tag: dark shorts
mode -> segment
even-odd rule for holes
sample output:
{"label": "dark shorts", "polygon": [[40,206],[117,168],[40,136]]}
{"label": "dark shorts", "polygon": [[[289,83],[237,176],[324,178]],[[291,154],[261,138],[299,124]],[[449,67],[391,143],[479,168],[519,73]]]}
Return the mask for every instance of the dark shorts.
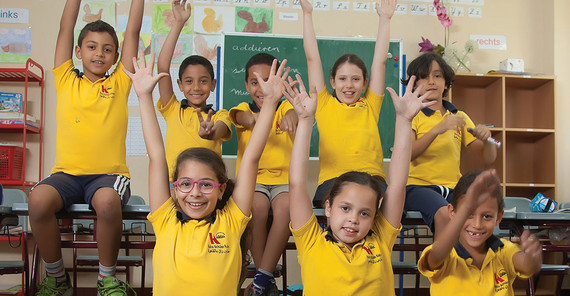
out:
{"label": "dark shorts", "polygon": [[[324,181],[322,184],[318,186],[313,199],[313,207],[316,208],[324,208],[323,202],[329,193],[330,190],[336,178],[335,178]],[[387,188],[387,184],[384,182],[380,183],[383,187],[383,191],[385,192]]]}
{"label": "dark shorts", "polygon": [[406,196],[404,208],[405,211],[417,211],[421,212],[423,220],[430,228],[434,232],[434,218],[435,214],[440,208],[448,205],[452,199],[453,189],[444,186],[434,185],[422,186],[424,185],[408,185],[406,188]]}
{"label": "dark shorts", "polygon": [[108,174],[84,175],[77,176],[59,172],[57,172],[40,181],[36,186],[42,184],[49,185],[57,190],[63,200],[65,210],[74,204],[88,204],[91,209],[91,200],[96,191],[101,188],[113,188],[118,194],[121,199],[122,205],[125,205],[130,197],[130,179],[122,175]]}

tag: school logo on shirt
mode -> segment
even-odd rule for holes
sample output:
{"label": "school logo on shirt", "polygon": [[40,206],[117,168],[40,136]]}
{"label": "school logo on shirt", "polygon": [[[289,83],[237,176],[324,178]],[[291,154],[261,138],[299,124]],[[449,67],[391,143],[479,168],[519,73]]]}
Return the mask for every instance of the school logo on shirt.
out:
{"label": "school logo on shirt", "polygon": [[509,284],[507,274],[505,270],[504,269],[500,269],[494,276],[494,280],[495,292],[498,292],[503,290],[508,289]]}
{"label": "school logo on shirt", "polygon": [[462,132],[460,128],[459,127],[456,131],[456,133],[454,133],[454,138],[457,140],[461,141],[462,137]]}
{"label": "school logo on shirt", "polygon": [[349,105],[351,107],[363,108],[367,108],[367,104],[364,100],[360,99],[355,102]]}
{"label": "school logo on shirt", "polygon": [[218,233],[208,233],[209,240],[208,249],[208,253],[215,253],[222,254],[229,253],[229,246],[225,243],[226,239],[226,237],[225,233],[221,232],[216,232]]}
{"label": "school logo on shirt", "polygon": [[383,261],[382,256],[382,254],[374,254],[375,252],[373,251],[377,248],[376,247],[373,242],[370,242],[365,245],[362,246],[362,248],[366,253],[367,258],[369,263],[373,264],[378,263]]}
{"label": "school logo on shirt", "polygon": [[113,87],[109,86],[104,86],[106,85],[101,84],[101,89],[99,93],[99,96],[104,99],[110,99],[114,98],[115,94]]}

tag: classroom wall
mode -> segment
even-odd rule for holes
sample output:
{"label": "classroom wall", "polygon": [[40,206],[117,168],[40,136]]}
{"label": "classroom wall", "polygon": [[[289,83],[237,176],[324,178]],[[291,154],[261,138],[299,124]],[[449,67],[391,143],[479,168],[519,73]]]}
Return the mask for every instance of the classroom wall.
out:
{"label": "classroom wall", "polygon": [[[523,58],[525,62],[525,71],[558,75],[557,86],[557,110],[564,110],[565,103],[563,99],[567,86],[560,82],[568,78],[566,51],[568,47],[568,29],[570,20],[562,13],[567,10],[554,8],[568,5],[567,1],[559,0],[536,1],[530,0],[504,0],[500,1],[485,1],[482,19],[463,17],[453,18],[454,23],[450,28],[450,40],[460,46],[468,39],[470,34],[504,35],[507,39],[507,50],[479,50],[471,56],[473,71],[483,73],[493,69],[498,69],[498,62],[506,58]],[[32,28],[32,57],[46,68],[46,97],[43,166],[43,176],[47,175],[53,165],[55,145],[55,92],[53,84],[53,75],[50,70],[53,65],[53,57],[59,21],[65,1],[33,0],[0,0],[0,7],[25,8],[30,10],[30,25],[10,24],[0,24],[0,27],[17,28],[28,27]],[[348,12],[347,13],[314,11],[314,20],[317,34],[322,36],[375,37],[377,28],[377,17],[376,13]],[[409,61],[418,55],[418,44],[423,36],[435,43],[443,43],[444,30],[435,16],[395,15],[392,21],[391,38],[403,40],[403,49]],[[570,173],[565,165],[570,156],[563,148],[567,146],[567,130],[559,128],[557,137],[558,175],[557,200],[562,201],[570,201],[568,179]],[[275,9],[273,33],[302,35],[301,11],[297,9]],[[147,197],[147,160],[145,156],[128,157],[127,163],[131,171],[132,179],[132,193]],[[277,19],[278,12],[298,13],[299,21],[282,21]],[[37,156],[29,153],[30,161],[27,167],[32,176],[37,175]],[[127,12],[129,2],[118,2],[116,11]],[[557,127],[564,127],[567,120],[558,111],[557,118]],[[130,115],[138,115],[138,107],[129,107]],[[15,136],[1,135],[2,140],[14,141]],[[148,1],[146,7],[147,15],[152,9],[152,1]],[[421,3],[419,1],[408,1],[400,0],[401,4]],[[314,172],[318,171],[317,162],[312,162]],[[234,164],[234,160],[230,159],[226,161],[231,168]],[[0,64],[0,67],[19,66],[11,64]]]}

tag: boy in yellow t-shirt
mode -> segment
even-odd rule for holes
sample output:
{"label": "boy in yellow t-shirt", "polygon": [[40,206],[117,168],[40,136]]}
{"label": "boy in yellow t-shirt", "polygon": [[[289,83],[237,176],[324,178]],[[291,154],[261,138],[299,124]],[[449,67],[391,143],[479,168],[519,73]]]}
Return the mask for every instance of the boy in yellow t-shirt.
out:
{"label": "boy in yellow t-shirt", "polygon": [[[212,150],[221,156],[221,143],[231,138],[231,123],[226,110],[214,110],[213,106],[205,103],[216,85],[213,67],[209,60],[199,55],[193,55],[184,59],[179,68],[179,77],[177,83],[180,90],[185,96],[180,102],[176,97],[173,90],[172,80],[170,76],[161,79],[158,84],[161,97],[156,106],[164,118],[167,126],[165,147],[169,172],[169,179],[172,183],[177,156],[186,149],[196,147],[203,147]],[[190,3],[186,5],[186,1],[174,0],[172,4],[172,10],[174,17],[173,25],[163,45],[158,58],[157,68],[159,72],[169,73],[171,63],[178,38],[183,28],[191,15]]]}
{"label": "boy in yellow t-shirt", "polygon": [[[445,208],[451,200],[455,185],[461,176],[460,169],[460,160],[463,146],[472,151],[480,152],[482,163],[489,167],[496,160],[497,148],[486,140],[491,136],[491,131],[483,124],[474,124],[467,114],[459,110],[451,103],[445,99],[449,93],[455,74],[452,68],[437,53],[424,53],[412,61],[408,67],[407,73],[408,77],[416,76],[417,80],[416,87],[423,86],[423,92],[432,91],[428,99],[437,103],[428,108],[424,108],[413,120],[412,127],[414,134],[412,145],[412,152],[405,206],[405,211],[420,211],[425,222],[436,235],[450,221]],[[407,84],[408,79],[402,83]]]}
{"label": "boy in yellow t-shirt", "polygon": [[447,207],[451,220],[443,230],[437,236],[434,243],[425,249],[419,261],[418,266],[419,271],[431,281],[430,295],[514,295],[512,284],[517,276],[528,277],[539,271],[542,261],[542,247],[537,238],[526,229],[520,237],[520,247],[505,239],[499,239],[493,235],[494,228],[501,221],[504,203],[499,181],[494,170],[488,171],[473,171],[466,174],[457,183],[451,204]]}
{"label": "boy in yellow t-shirt", "polygon": [[[249,295],[259,295],[263,294],[268,296],[279,295],[273,276],[273,272],[289,237],[289,209],[288,176],[290,156],[293,143],[292,135],[296,126],[297,117],[290,103],[286,100],[279,103],[276,112],[265,148],[260,158],[252,209],[253,218],[251,224],[251,251],[257,270]],[[237,168],[238,168],[249,141],[259,113],[264,101],[264,96],[257,77],[252,73],[257,72],[265,81],[269,77],[272,63],[275,57],[266,53],[259,53],[250,58],[245,67],[245,80],[246,88],[252,98],[252,103],[243,102],[230,110],[230,117],[237,130],[238,142]],[[271,228],[267,231],[267,218],[271,208],[273,218]]]}
{"label": "boy in yellow t-shirt", "polygon": [[[121,60],[112,74],[106,72],[118,61],[118,38],[112,26],[100,20],[88,24],[81,30],[77,46],[73,49],[74,29],[81,3],[79,0],[68,0],[62,14],[57,42],[53,69],[57,100],[56,118],[57,122],[56,151],[55,163],[51,175],[41,181],[33,188],[29,197],[29,215],[33,234],[46,268],[47,276],[40,285],[38,295],[71,295],[73,291],[64,269],[56,213],[64,211],[74,204],[87,203],[97,214],[97,237],[99,262],[99,278],[97,285],[99,295],[126,295],[126,285],[115,278],[116,263],[122,233],[122,207],[130,198],[129,173],[126,163],[125,143],[128,116],[127,99],[132,82],[122,69],[133,71],[132,58],[136,56],[144,6],[144,0],[132,0],[122,50]],[[73,50],[78,59],[82,59],[83,73],[75,69],[72,60]]]}

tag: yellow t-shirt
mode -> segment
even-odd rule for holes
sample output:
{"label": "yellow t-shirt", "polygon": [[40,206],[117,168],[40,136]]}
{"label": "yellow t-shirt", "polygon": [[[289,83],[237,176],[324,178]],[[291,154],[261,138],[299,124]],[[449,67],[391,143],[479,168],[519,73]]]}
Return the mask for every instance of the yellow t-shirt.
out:
{"label": "yellow t-shirt", "polygon": [[514,269],[514,266],[512,261],[513,255],[521,251],[517,245],[507,240],[493,236],[487,240],[489,248],[486,255],[481,270],[472,264],[473,260],[467,251],[458,243],[439,269],[435,270],[428,270],[427,257],[431,250],[433,245],[428,246],[423,252],[418,264],[418,268],[422,275],[426,276],[431,281],[430,293],[432,296],[443,295],[468,295],[479,296],[484,295],[493,296],[514,295],[513,284],[517,276],[527,278],[531,275],[522,275]]}
{"label": "yellow t-shirt", "polygon": [[125,143],[128,118],[127,101],[131,86],[131,80],[122,70],[124,66],[120,62],[113,73],[108,77],[92,82],[85,76],[80,77],[74,70],[74,66],[71,59],[53,69],[55,86],[57,97],[56,119],[57,123],[56,148],[56,154],[54,166],[51,172],[63,172],[73,175],[104,174],[117,174],[129,177],[129,173],[126,163],[126,150]]}
{"label": "yellow t-shirt", "polygon": [[[279,125],[283,117],[289,110],[293,109],[292,105],[287,101],[283,101],[279,106],[273,121],[272,127],[259,162],[257,177],[257,183],[268,185],[273,185],[288,184],[288,173],[293,141],[293,136],[287,132],[281,130]],[[251,137],[252,129],[247,129],[237,123],[235,119],[235,112],[240,111],[254,113],[249,103],[244,102],[229,110],[232,122],[236,127],[238,142],[238,146],[236,168],[236,175],[244,152],[247,145]]]}
{"label": "yellow t-shirt", "polygon": [[152,223],[156,236],[156,243],[153,254],[153,268],[154,272],[153,285],[153,293],[158,296],[183,295],[235,295],[239,281],[242,262],[242,255],[240,245],[240,239],[251,217],[245,216],[230,197],[223,210],[216,210],[214,223],[204,220],[189,220],[182,222],[178,220],[174,201],[170,197],[158,210],[148,215],[148,220]]}
{"label": "yellow t-shirt", "polygon": [[460,157],[462,145],[467,146],[477,139],[472,134],[467,131],[468,128],[474,128],[474,124],[468,116],[463,111],[458,111],[452,104],[444,100],[444,106],[447,110],[445,114],[426,108],[417,114],[412,121],[412,128],[416,134],[416,138],[419,139],[439,123],[446,117],[455,113],[464,117],[466,124],[463,129],[453,130],[449,130],[442,134],[437,136],[424,152],[410,163],[410,170],[407,185],[442,185],[453,189],[461,177],[460,168]]}
{"label": "yellow t-shirt", "polygon": [[298,254],[298,260],[301,266],[301,273],[304,295],[394,295],[394,280],[391,262],[391,251],[401,227],[397,229],[391,226],[381,213],[378,213],[373,224],[372,232],[359,242],[349,249],[341,243],[331,241],[327,239],[327,233],[320,227],[314,214],[306,224],[297,230],[291,229],[295,242]]}
{"label": "yellow t-shirt", "polygon": [[320,170],[318,183],[321,184],[325,181],[339,176],[349,171],[359,171],[366,172],[372,175],[378,175],[385,179],[385,174],[383,170],[383,153],[377,124],[384,95],[375,94],[368,88],[365,95],[356,102],[350,105],[342,103],[332,96],[325,87],[318,95],[318,104],[316,114],[316,118],[319,134],[319,158]]}
{"label": "yellow t-shirt", "polygon": [[[228,128],[230,132],[226,134],[223,138],[216,140],[209,140],[201,138],[198,133],[200,128],[200,123],[195,109],[191,107],[183,109],[180,107],[180,103],[173,94],[165,107],[160,99],[157,103],[157,109],[160,111],[166,122],[167,130],[166,135],[165,150],[169,172],[169,180],[172,181],[172,176],[174,172],[178,155],[183,151],[189,148],[200,147],[207,148],[214,151],[221,156],[221,145],[223,141],[228,141],[231,137],[231,124],[228,111],[223,109],[216,111],[211,120],[215,122],[222,121]],[[202,112],[204,120],[207,118],[207,112]]]}

